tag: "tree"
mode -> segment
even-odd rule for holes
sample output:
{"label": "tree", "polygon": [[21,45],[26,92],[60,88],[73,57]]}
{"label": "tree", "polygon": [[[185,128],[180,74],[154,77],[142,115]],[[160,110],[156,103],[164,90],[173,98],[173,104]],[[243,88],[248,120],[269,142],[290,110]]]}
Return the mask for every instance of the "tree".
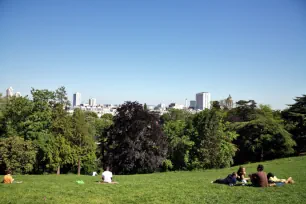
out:
{"label": "tree", "polygon": [[112,167],[113,171],[118,174],[141,173],[153,172],[160,166],[166,157],[167,149],[167,144],[166,139],[158,122],[158,118],[153,114],[147,111],[145,111],[142,105],[136,102],[127,102],[117,109],[117,113],[114,119],[114,123],[107,132],[106,153],[103,163]]}
{"label": "tree", "polygon": [[213,101],[212,106],[214,108],[218,110],[222,109],[221,108],[220,102],[218,101]]}
{"label": "tree", "polygon": [[275,118],[275,114],[269,106],[260,105],[260,109],[256,110],[257,114],[256,114],[254,119],[244,122],[237,122],[232,125],[234,129],[240,135],[234,142],[239,149],[235,157],[236,163],[240,163],[260,161],[282,157],[287,156],[293,153],[293,147],[295,144],[294,140],[291,138],[291,134],[285,130],[283,122],[279,117]]}
{"label": "tree", "polygon": [[148,110],[147,105],[145,102],[144,106],[144,110],[147,111]]}
{"label": "tree", "polygon": [[47,160],[47,167],[53,169],[57,168],[57,174],[60,175],[60,168],[64,165],[71,164],[74,162],[73,149],[71,148],[71,144],[69,140],[72,136],[72,123],[71,118],[68,114],[63,108],[64,104],[56,104],[53,111],[52,116],[52,123],[51,127],[52,137],[50,137],[47,143],[47,147],[48,151],[46,151],[46,155],[44,160]]}
{"label": "tree", "polygon": [[169,121],[164,125],[163,130],[166,136],[167,136],[168,146],[168,155],[167,159],[171,161],[172,167],[175,170],[183,170],[188,168],[188,165],[190,161],[190,157],[189,153],[191,149],[194,144],[194,142],[190,140],[190,132],[192,131],[192,127],[188,127],[188,123],[185,123],[187,122],[180,120],[176,120],[178,121]]}
{"label": "tree", "polygon": [[107,114],[103,114],[101,117],[101,119],[106,119],[112,121],[113,119],[113,115],[108,113]]}
{"label": "tree", "polygon": [[240,101],[236,102],[236,108],[229,110],[228,113],[226,120],[230,122],[238,122],[249,121],[255,118],[257,105],[256,106],[256,102],[253,100],[246,101],[244,100],[238,100]]}
{"label": "tree", "polygon": [[68,99],[67,93],[65,87],[63,86],[59,88],[55,91],[55,97],[56,103],[63,105],[63,109],[64,107],[65,109],[72,104],[70,102]]}
{"label": "tree", "polygon": [[16,173],[28,173],[32,171],[34,163],[35,163],[36,155],[36,150],[34,146],[31,141],[24,141],[24,139],[19,137],[13,136],[14,137],[2,138],[0,140],[0,172],[3,173],[6,169],[10,169],[14,171]]}
{"label": "tree", "polygon": [[296,142],[297,144],[295,148],[297,154],[299,154],[306,151],[306,95],[302,95],[301,97],[296,97],[295,102],[294,104],[290,105],[288,109],[282,112],[282,116],[286,121],[286,126],[289,131],[293,136],[293,138]]}
{"label": "tree", "polygon": [[202,168],[206,169],[211,168],[219,168],[226,167],[230,166],[233,162],[232,158],[235,154],[236,148],[232,143],[232,140],[236,138],[237,134],[234,132],[229,130],[228,124],[223,122],[221,114],[214,109],[210,110],[205,110],[197,113],[193,120],[194,133],[191,135],[191,139],[194,143],[191,152],[192,163],[191,164],[192,168]]}
{"label": "tree", "polygon": [[[88,126],[85,119],[85,115],[83,111],[79,109],[75,109],[72,118],[72,124],[73,132],[71,137],[70,140],[76,153],[78,164],[78,175],[80,175],[81,169],[81,164],[82,158],[84,158],[88,156],[88,155],[95,154],[95,144],[93,138],[90,136]],[[91,157],[93,161],[95,158]]]}
{"label": "tree", "polygon": [[2,134],[6,136],[7,137],[12,136],[16,136],[16,135],[25,137],[26,131],[25,125],[28,118],[32,113],[33,111],[33,102],[31,101],[26,97],[12,97],[3,108],[2,113],[3,111],[3,116],[1,120],[1,128],[3,132]]}
{"label": "tree", "polygon": [[161,123],[163,124],[171,120],[173,121],[176,120],[181,120],[183,121],[192,120],[193,115],[188,111],[184,110],[176,109],[171,108],[173,109],[171,109],[166,113],[161,116]]}

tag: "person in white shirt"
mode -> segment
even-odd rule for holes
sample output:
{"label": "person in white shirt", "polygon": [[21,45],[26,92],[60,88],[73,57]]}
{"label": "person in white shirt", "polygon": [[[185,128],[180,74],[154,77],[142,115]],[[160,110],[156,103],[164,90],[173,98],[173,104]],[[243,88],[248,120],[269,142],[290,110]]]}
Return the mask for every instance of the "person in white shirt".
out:
{"label": "person in white shirt", "polygon": [[105,170],[102,174],[102,179],[103,183],[116,184],[119,182],[115,182],[112,180],[112,176],[113,176],[111,171],[109,171],[109,166],[108,168],[107,166],[106,171]]}

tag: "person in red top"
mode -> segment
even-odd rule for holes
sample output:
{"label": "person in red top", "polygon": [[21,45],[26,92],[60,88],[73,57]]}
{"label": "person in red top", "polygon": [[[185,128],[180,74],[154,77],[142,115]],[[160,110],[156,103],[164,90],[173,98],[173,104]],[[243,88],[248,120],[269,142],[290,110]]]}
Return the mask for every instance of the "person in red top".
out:
{"label": "person in red top", "polygon": [[262,170],[264,170],[264,166],[262,165],[258,165],[257,169],[257,173],[256,173],[249,175],[250,177],[251,183],[252,181],[253,186],[258,187],[268,187],[268,181],[266,173]]}

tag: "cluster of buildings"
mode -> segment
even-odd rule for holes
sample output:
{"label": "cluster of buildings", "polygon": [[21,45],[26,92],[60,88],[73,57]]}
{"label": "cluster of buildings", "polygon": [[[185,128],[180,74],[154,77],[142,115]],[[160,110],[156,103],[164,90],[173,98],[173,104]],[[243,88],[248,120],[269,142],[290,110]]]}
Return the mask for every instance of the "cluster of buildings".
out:
{"label": "cluster of buildings", "polygon": [[[177,109],[186,110],[195,113],[203,110],[212,108],[213,102],[211,99],[211,94],[208,92],[201,92],[196,94],[195,100],[191,100],[188,107],[187,98],[185,101],[185,105],[175,103],[171,103],[167,106],[166,104],[158,104],[157,106],[153,105],[147,105],[147,109],[152,112],[154,112],[161,115],[165,113],[170,109]],[[95,98],[90,98],[87,103],[81,103],[81,93],[77,92],[78,93],[73,94],[73,104],[71,111],[75,108],[79,108],[83,110],[96,112],[99,117],[104,114],[108,113],[114,115],[116,114],[116,109],[120,106],[118,105],[106,104],[102,105],[97,103]],[[234,103],[230,94],[229,97],[225,99],[217,102],[221,109],[229,109],[233,108]]]}
{"label": "cluster of buildings", "polygon": [[[165,113],[170,109],[182,109],[187,110],[193,113],[203,110],[212,108],[214,102],[217,102],[218,106],[222,109],[231,109],[234,107],[234,103],[230,94],[228,98],[220,101],[212,101],[210,92],[200,92],[195,95],[195,100],[191,100],[188,107],[187,98],[184,105],[175,103],[171,103],[167,106],[166,104],[158,104],[157,106],[153,105],[147,105],[147,110],[151,111],[161,115]],[[95,112],[99,117],[105,114],[109,114],[116,115],[116,110],[120,105],[104,104],[97,104],[96,98],[90,98],[87,103],[82,103],[81,98],[81,93],[77,92],[73,95],[72,107],[68,111],[72,113],[76,107],[82,110]],[[16,92],[15,95],[11,86],[6,91],[6,97],[10,97],[14,96],[19,97],[21,96],[20,92]]]}
{"label": "cluster of buildings", "polygon": [[88,103],[82,103],[81,100],[81,93],[77,92],[73,95],[72,108],[68,111],[72,113],[75,108],[79,108],[82,110],[86,111],[90,111],[94,112],[100,117],[105,114],[110,114],[115,115],[116,111],[116,110],[118,107],[118,105],[106,104],[97,104],[97,102],[96,98],[90,98],[88,101]]}

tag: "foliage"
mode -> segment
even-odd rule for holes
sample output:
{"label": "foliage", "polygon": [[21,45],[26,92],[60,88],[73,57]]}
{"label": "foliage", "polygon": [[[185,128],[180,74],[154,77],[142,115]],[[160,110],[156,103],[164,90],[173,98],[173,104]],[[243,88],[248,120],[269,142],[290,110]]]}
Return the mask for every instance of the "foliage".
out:
{"label": "foliage", "polygon": [[148,110],[147,105],[145,102],[144,106],[144,110],[147,111]]}
{"label": "foliage", "polygon": [[[188,123],[184,121],[178,120],[173,120],[175,121],[170,121],[165,124],[163,128],[163,130],[167,137],[168,145],[168,158],[171,163],[171,168],[168,169],[172,169],[179,170],[187,169],[189,161],[190,161],[189,154],[189,153],[191,149],[194,144],[195,143],[190,140],[190,131],[192,131],[192,127],[188,127]],[[166,165],[168,166],[169,161]]]}
{"label": "foliage", "polygon": [[194,143],[191,153],[191,164],[192,168],[219,168],[226,167],[230,166],[233,162],[232,157],[234,156],[236,149],[234,145],[230,142],[238,136],[233,132],[228,130],[226,124],[223,123],[221,116],[215,109],[210,110],[206,110],[202,111],[195,116],[193,120],[194,132],[191,137],[191,139]]}
{"label": "foliage", "polygon": [[101,117],[101,119],[104,119],[112,121],[113,119],[113,115],[108,113],[107,114],[103,114]]}
{"label": "foliage", "polygon": [[60,167],[67,164],[74,164],[74,151],[71,147],[71,144],[69,140],[72,136],[72,123],[71,118],[68,114],[64,109],[64,104],[60,104],[56,104],[52,113],[52,124],[51,129],[52,135],[49,139],[47,145],[48,150],[46,153],[44,160],[48,161],[46,167],[53,170],[57,167],[57,173],[60,174]]}
{"label": "foliage", "polygon": [[238,122],[249,121],[253,119],[255,119],[254,118],[256,114],[256,110],[257,106],[255,101],[253,100],[246,101],[244,100],[238,100],[240,101],[236,102],[236,108],[229,110],[227,116],[226,120],[230,122]]}
{"label": "foliage", "polygon": [[290,108],[284,111],[283,111],[282,115],[283,117],[286,121],[286,127],[293,136],[293,137],[297,144],[295,150],[296,148],[296,153],[299,154],[303,152],[306,152],[306,95],[304,95],[300,97],[296,97],[295,101],[296,102],[288,107]]}
{"label": "foliage", "polygon": [[191,120],[193,116],[191,113],[185,110],[175,109],[171,108],[173,109],[169,109],[168,112],[162,115],[160,121],[161,119],[161,123],[163,124],[169,121],[177,120],[188,121],[186,120]]}
{"label": "foliage", "polygon": [[26,134],[25,125],[28,117],[32,114],[33,108],[33,102],[32,102],[26,97],[12,97],[8,102],[5,107],[3,111],[3,118],[1,122],[3,127],[4,135],[8,136],[23,135],[23,136]]}
{"label": "foliage", "polygon": [[220,102],[218,101],[213,101],[212,104],[212,108],[214,108],[218,110],[222,109],[221,108]]}
{"label": "foliage", "polygon": [[261,105],[256,114],[254,119],[249,121],[233,123],[232,127],[235,129],[240,136],[235,140],[235,144],[239,147],[239,151],[238,151],[235,159],[237,163],[243,163],[251,161],[259,161],[276,158],[287,156],[293,153],[293,147],[295,144],[294,140],[291,138],[291,134],[286,131],[283,124],[283,121],[278,118],[280,117],[275,117],[275,115],[269,106],[265,106]]}
{"label": "foliage", "polygon": [[162,164],[162,170],[164,171],[168,171],[173,169],[173,165],[171,160],[167,159],[163,161]]}
{"label": "foliage", "polygon": [[28,173],[32,171],[34,163],[35,163],[36,155],[36,150],[34,146],[31,141],[24,141],[24,139],[19,137],[13,136],[15,137],[1,138],[0,141],[0,172],[3,173],[6,169],[10,169],[16,173]]}
{"label": "foliage", "polygon": [[146,173],[155,171],[162,163],[166,156],[167,148],[166,139],[158,122],[158,118],[149,112],[144,110],[142,105],[136,102],[127,102],[117,109],[117,114],[114,118],[114,123],[110,128],[107,137],[106,154],[104,158],[104,163],[113,167],[113,171],[120,174],[127,173]]}
{"label": "foliage", "polygon": [[[88,124],[87,124],[85,119],[85,115],[83,111],[79,109],[75,109],[72,118],[72,134],[70,138],[71,143],[73,148],[76,153],[78,162],[78,174],[80,174],[81,168],[81,162],[84,157],[88,156],[88,154],[94,154],[95,152],[95,145],[94,141],[92,137],[89,133],[89,129]],[[93,158],[92,156],[93,160],[95,160],[94,156]]]}

